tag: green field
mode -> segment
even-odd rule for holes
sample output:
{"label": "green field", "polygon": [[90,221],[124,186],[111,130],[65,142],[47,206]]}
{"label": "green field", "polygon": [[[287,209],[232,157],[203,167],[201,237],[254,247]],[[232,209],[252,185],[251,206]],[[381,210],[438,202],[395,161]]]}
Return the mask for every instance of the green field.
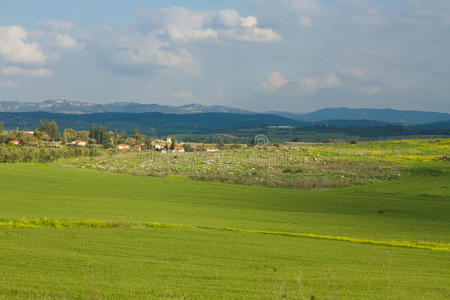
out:
{"label": "green field", "polygon": [[313,144],[267,145],[263,147],[247,147],[243,148],[239,145],[227,145],[220,151],[215,152],[197,151],[189,153],[162,153],[153,151],[135,152],[124,152],[120,154],[108,154],[61,159],[55,164],[66,167],[87,168],[96,170],[162,177],[174,176],[199,180],[263,186],[310,189],[316,189],[357,185],[379,182],[383,180],[392,180],[420,172],[441,172],[441,168],[450,160],[450,139],[416,139],[379,142],[368,142],[355,144],[343,143],[317,143]]}
{"label": "green field", "polygon": [[[422,162],[415,166],[416,174],[373,184],[322,190],[300,190],[215,183],[179,178],[158,178],[61,167],[45,164],[0,164],[0,299],[133,299],[137,298],[190,299],[244,298],[267,299],[318,299],[447,299],[450,295],[450,171],[446,162]],[[318,235],[313,237],[287,236],[281,232]],[[157,222],[165,225],[143,226],[144,222]],[[327,238],[344,237],[352,241],[327,240]],[[380,242],[385,245],[365,244],[365,240]],[[413,248],[420,245],[437,250]],[[230,227],[243,231],[223,230]]]}

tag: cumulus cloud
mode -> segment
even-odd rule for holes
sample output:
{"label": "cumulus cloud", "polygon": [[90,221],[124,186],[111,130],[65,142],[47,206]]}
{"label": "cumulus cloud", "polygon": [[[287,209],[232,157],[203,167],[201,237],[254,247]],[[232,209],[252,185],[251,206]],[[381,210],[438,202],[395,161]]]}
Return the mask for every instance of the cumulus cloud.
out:
{"label": "cumulus cloud", "polygon": [[83,47],[76,39],[68,35],[62,34],[56,34],[52,43],[51,41],[51,45],[57,48],[69,50],[75,50],[79,49]]}
{"label": "cumulus cloud", "polygon": [[27,31],[19,26],[0,26],[0,55],[5,61],[9,62],[18,63],[41,64],[46,64],[47,58],[36,42],[27,42]]}
{"label": "cumulus cloud", "polygon": [[321,89],[334,88],[338,87],[342,84],[338,76],[334,74],[330,74],[322,77],[316,76],[309,76],[302,78],[299,79],[299,84],[302,91],[309,93],[314,93]]}
{"label": "cumulus cloud", "polygon": [[167,35],[171,40],[178,41],[194,41],[210,39],[217,39],[217,33],[211,26],[212,15],[208,12],[198,11],[194,11],[181,7],[173,7],[171,8],[166,8],[146,10],[141,10],[141,22],[140,27],[146,31],[158,31],[160,35]]}
{"label": "cumulus cloud", "polygon": [[171,93],[171,97],[174,99],[179,100],[191,100],[195,98],[195,94],[190,91],[186,90],[177,90],[179,91],[174,91]]}
{"label": "cumulus cloud", "polygon": [[7,81],[0,81],[0,87],[4,87],[13,88],[18,87],[18,85],[10,80],[5,80]]}
{"label": "cumulus cloud", "polygon": [[188,49],[176,46],[168,42],[163,41],[155,34],[144,35],[137,32],[130,32],[111,37],[108,41],[106,52],[112,52],[107,54],[110,63],[120,66],[140,67],[143,68],[151,66],[171,67],[175,67],[183,69],[194,75],[199,75],[199,70],[198,63],[194,58]]}
{"label": "cumulus cloud", "polygon": [[[175,68],[182,69],[195,76],[201,75],[199,62],[192,53],[192,43],[209,41],[210,42],[221,41],[223,46],[225,41],[275,42],[280,40],[281,36],[271,29],[258,27],[258,19],[253,16],[241,16],[236,10],[206,11],[191,10],[181,7],[173,7],[157,9],[140,9],[140,19],[137,25],[126,30],[116,30],[110,29],[97,31],[91,42],[96,48],[101,50],[101,59],[107,62],[102,65],[112,66],[111,70],[123,70],[123,68],[133,69],[133,72],[140,73],[153,66]],[[67,46],[76,44],[68,39],[65,39]]]}
{"label": "cumulus cloud", "polygon": [[260,84],[260,88],[261,88],[274,92],[282,88],[289,82],[287,79],[283,78],[280,72],[275,71],[271,73],[267,77],[266,81]]}
{"label": "cumulus cloud", "polygon": [[16,67],[10,66],[12,67],[3,68],[2,70],[2,74],[4,75],[23,76],[32,77],[43,78],[47,78],[52,76],[52,71],[48,69],[42,68],[34,69],[30,69],[18,67]]}
{"label": "cumulus cloud", "polygon": [[257,26],[258,22],[257,18],[253,16],[241,17],[237,11],[229,9],[219,11],[215,19],[216,23],[219,27],[218,31],[220,36],[228,39],[244,41],[259,42],[277,42],[281,40],[281,36],[276,32],[269,28],[261,28]]}
{"label": "cumulus cloud", "polygon": [[141,10],[142,19],[139,27],[147,31],[157,32],[161,36],[166,36],[172,41],[193,42],[191,41],[211,40],[226,39],[257,42],[276,42],[281,40],[281,36],[276,32],[269,28],[262,28],[258,27],[258,19],[254,16],[241,17],[236,10],[228,9],[217,11],[197,11],[191,10],[181,7],[172,7],[153,10]]}

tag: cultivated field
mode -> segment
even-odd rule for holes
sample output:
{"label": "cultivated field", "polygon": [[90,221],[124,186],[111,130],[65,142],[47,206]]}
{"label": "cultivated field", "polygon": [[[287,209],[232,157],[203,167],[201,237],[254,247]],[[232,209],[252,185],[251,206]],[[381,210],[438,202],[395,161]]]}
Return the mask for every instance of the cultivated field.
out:
{"label": "cultivated field", "polygon": [[[204,163],[194,162],[182,154],[148,159],[148,154],[129,154],[109,157],[68,159],[51,164],[0,164],[0,299],[243,299],[448,299],[450,295],[450,187],[449,140],[417,140],[349,145],[304,145],[286,150],[275,148],[262,153],[258,150],[215,153]],[[245,185],[204,181],[210,179],[192,175],[201,170],[225,172],[226,154],[242,160],[232,167],[244,173],[232,178],[244,178],[245,172],[252,178],[262,178],[263,165],[276,181],[244,181]],[[297,189],[302,179],[308,179],[317,183],[305,185],[308,189]],[[164,172],[150,173],[157,161]],[[292,184],[279,184],[292,175]],[[223,175],[212,180],[226,182]],[[271,154],[278,159],[260,159]],[[132,174],[157,175],[161,177],[137,176]],[[279,160],[284,154],[288,162]]]}

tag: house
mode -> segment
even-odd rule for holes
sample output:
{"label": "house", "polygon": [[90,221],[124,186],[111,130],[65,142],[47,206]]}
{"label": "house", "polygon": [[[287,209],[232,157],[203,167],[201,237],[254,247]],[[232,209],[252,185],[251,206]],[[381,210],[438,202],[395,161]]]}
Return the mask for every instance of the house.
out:
{"label": "house", "polygon": [[77,146],[85,146],[87,145],[87,141],[81,140],[74,140],[70,143]]}
{"label": "house", "polygon": [[165,144],[155,144],[154,147],[156,151],[157,149],[157,151],[165,149]]}
{"label": "house", "polygon": [[216,149],[207,149],[206,152],[217,152],[220,150]]}
{"label": "house", "polygon": [[185,149],[183,147],[179,146],[174,146],[173,152],[181,152],[181,153],[185,152]]}
{"label": "house", "polygon": [[19,145],[20,143],[20,141],[18,140],[13,140],[9,142],[9,144],[14,145]]}
{"label": "house", "polygon": [[140,145],[134,145],[132,148],[132,150],[139,151],[143,150],[142,149]]}
{"label": "house", "polygon": [[118,144],[117,147],[117,149],[122,150],[129,150],[130,148],[130,146],[126,144]]}

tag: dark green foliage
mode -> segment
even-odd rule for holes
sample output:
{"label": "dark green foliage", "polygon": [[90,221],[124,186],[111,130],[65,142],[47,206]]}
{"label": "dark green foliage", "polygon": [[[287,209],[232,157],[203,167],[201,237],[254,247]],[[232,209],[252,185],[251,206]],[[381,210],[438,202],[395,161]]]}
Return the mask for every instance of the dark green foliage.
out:
{"label": "dark green foliage", "polygon": [[96,127],[93,123],[89,132],[89,138],[93,139],[98,144],[103,145],[104,148],[109,148],[113,146],[112,143],[112,138],[114,134],[115,133],[109,132],[108,132],[106,127],[104,126],[100,126]]}
{"label": "dark green foliage", "polygon": [[190,144],[183,144],[182,147],[184,148],[185,152],[193,152],[194,150]]}
{"label": "dark green foliage", "polygon": [[60,140],[60,133],[58,129],[58,127],[55,121],[53,120],[52,122],[46,121],[45,122],[45,123],[40,120],[38,126],[35,130],[36,131],[47,133],[50,138],[51,141],[56,141]]}
{"label": "dark green foliage", "polygon": [[1,134],[4,130],[4,127],[2,122],[0,122],[0,132]]}
{"label": "dark green foliage", "polygon": [[222,149],[224,148],[224,144],[223,137],[219,137],[219,140],[217,146],[218,149]]}
{"label": "dark green foliage", "polygon": [[48,162],[63,158],[87,156],[98,156],[101,152],[97,148],[91,147],[63,147],[59,148],[49,147],[30,147],[26,146],[14,147],[10,146],[0,145],[0,163],[34,162]]}

